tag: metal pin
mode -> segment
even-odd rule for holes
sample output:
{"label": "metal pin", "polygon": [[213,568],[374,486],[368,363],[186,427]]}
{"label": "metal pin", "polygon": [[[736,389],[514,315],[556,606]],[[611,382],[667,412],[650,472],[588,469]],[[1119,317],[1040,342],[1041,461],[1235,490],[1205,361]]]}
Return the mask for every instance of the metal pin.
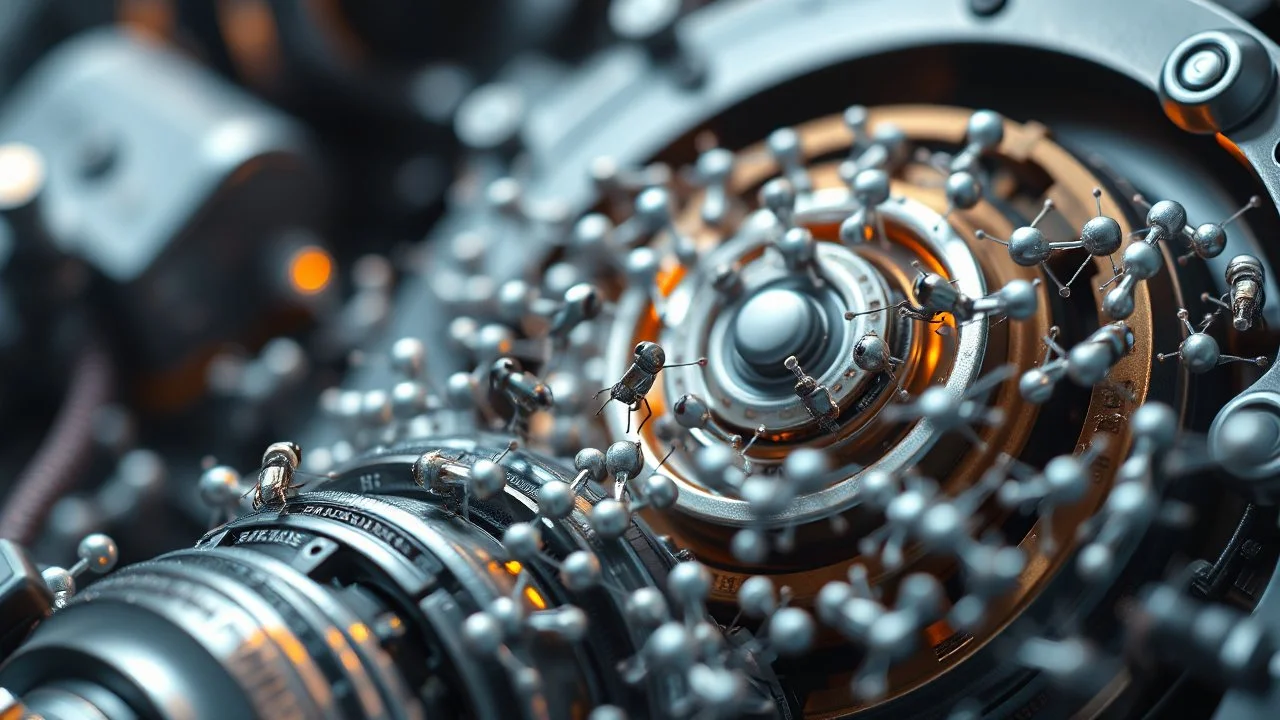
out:
{"label": "metal pin", "polygon": [[731,151],[721,148],[716,148],[702,153],[697,160],[696,171],[699,179],[704,188],[704,195],[701,213],[702,221],[711,227],[720,227],[725,221],[728,215],[730,199],[727,186],[733,170],[735,156]]}
{"label": "metal pin", "polygon": [[698,249],[692,238],[680,232],[674,223],[670,194],[665,187],[652,187],[646,189],[637,196],[635,204],[635,217],[639,219],[647,231],[652,234],[663,232],[670,236],[672,249],[681,263],[687,267],[694,267],[698,260]]}
{"label": "metal pin", "polygon": [[794,129],[784,127],[774,131],[766,138],[766,145],[771,155],[781,168],[783,176],[787,178],[797,194],[810,192],[812,188],[812,181],[805,166],[800,137]]}
{"label": "metal pin", "polygon": [[846,245],[855,245],[871,241],[878,238],[883,242],[888,240],[884,228],[883,218],[877,210],[878,206],[887,201],[890,196],[890,179],[885,171],[878,169],[860,170],[854,177],[852,184],[853,195],[861,207],[840,224],[840,238]]}
{"label": "metal pin", "polygon": [[86,572],[102,575],[116,567],[119,556],[117,545],[111,537],[100,533],[94,533],[83,538],[77,549],[77,562],[68,569],[55,566],[45,568],[42,572],[42,577],[54,596],[54,610],[61,610],[76,592],[76,580]]}
{"label": "metal pin", "polygon": [[812,419],[826,432],[834,434],[839,430],[835,422],[840,413],[840,407],[834,403],[829,390],[803,371],[794,355],[788,357],[784,362],[785,367],[798,378],[793,389]]}
{"label": "metal pin", "polygon": [[1226,271],[1226,281],[1229,288],[1229,310],[1232,314],[1234,328],[1239,331],[1248,331],[1261,316],[1265,303],[1265,273],[1262,263],[1253,255],[1238,255],[1229,262]]}

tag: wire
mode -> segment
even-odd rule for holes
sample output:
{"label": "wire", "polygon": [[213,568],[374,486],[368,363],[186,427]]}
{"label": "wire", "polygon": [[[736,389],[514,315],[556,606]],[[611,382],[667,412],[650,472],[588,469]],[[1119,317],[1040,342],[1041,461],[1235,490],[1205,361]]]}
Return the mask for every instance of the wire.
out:
{"label": "wire", "polygon": [[29,545],[37,536],[57,500],[69,492],[77,479],[78,471],[89,458],[93,440],[93,420],[98,409],[108,401],[113,385],[114,372],[109,355],[99,343],[91,343],[81,354],[74,368],[68,390],[50,431],[45,437],[33,458],[18,477],[0,516],[0,537]]}

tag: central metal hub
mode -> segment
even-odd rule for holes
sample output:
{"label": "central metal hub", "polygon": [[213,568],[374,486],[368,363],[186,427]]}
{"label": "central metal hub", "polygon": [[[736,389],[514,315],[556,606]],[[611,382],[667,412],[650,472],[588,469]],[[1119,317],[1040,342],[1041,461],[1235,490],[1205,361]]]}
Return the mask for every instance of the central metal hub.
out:
{"label": "central metal hub", "polygon": [[739,356],[755,371],[767,378],[790,377],[790,372],[784,367],[784,360],[794,354],[801,364],[806,364],[822,351],[827,332],[824,311],[812,296],[794,289],[774,287],[756,293],[739,310],[733,325],[734,345]]}

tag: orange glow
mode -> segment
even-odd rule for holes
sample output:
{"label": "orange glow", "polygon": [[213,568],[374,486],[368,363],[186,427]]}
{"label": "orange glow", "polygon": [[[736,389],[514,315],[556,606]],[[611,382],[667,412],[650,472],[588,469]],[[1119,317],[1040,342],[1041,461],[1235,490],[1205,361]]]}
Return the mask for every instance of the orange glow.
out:
{"label": "orange glow", "polygon": [[1249,162],[1241,149],[1231,140],[1222,133],[1216,133],[1215,138],[1220,146],[1230,154],[1235,160],[1243,165],[1248,166]]}
{"label": "orange glow", "polygon": [[512,560],[505,563],[504,566],[508,573],[512,575],[517,575],[522,571],[522,566],[520,562]]}
{"label": "orange glow", "polygon": [[126,30],[138,37],[148,40],[164,40],[172,35],[176,19],[175,9],[172,3],[165,0],[119,0],[117,16],[119,21]]}
{"label": "orange glow", "polygon": [[366,625],[360,622],[356,622],[349,626],[348,631],[351,636],[356,642],[363,643],[369,638],[370,633]]}
{"label": "orange glow", "polygon": [[309,662],[310,657],[306,650],[298,640],[284,628],[271,628],[266,632],[281,648],[292,663],[299,666]]}
{"label": "orange glow", "polygon": [[945,620],[940,620],[925,628],[924,632],[929,644],[936,647],[955,634],[955,632]]}
{"label": "orange glow", "polygon": [[319,293],[329,285],[333,271],[333,260],[325,250],[314,246],[307,246],[297,251],[291,258],[289,264],[289,279],[294,289],[301,294],[308,295]]}
{"label": "orange glow", "polygon": [[545,599],[532,587],[527,587],[524,592],[525,598],[535,607],[540,610],[546,608],[547,606]]}
{"label": "orange glow", "polygon": [[282,61],[278,38],[278,32],[272,10],[264,0],[223,0],[217,4],[216,9],[231,58],[240,73],[260,84],[272,82],[278,77]]}

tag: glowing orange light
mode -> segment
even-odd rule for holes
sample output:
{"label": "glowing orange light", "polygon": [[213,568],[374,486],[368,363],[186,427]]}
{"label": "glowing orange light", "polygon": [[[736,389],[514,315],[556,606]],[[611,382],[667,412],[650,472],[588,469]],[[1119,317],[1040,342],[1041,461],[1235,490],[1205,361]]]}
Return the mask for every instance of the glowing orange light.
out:
{"label": "glowing orange light", "polygon": [[925,628],[924,633],[930,645],[937,646],[954,635],[956,631],[944,620],[940,620]]}
{"label": "glowing orange light", "polygon": [[525,589],[524,594],[527,600],[538,609],[545,609],[547,606],[546,602],[542,596],[534,588],[529,587]]}
{"label": "glowing orange light", "polygon": [[517,575],[521,572],[522,566],[518,561],[511,560],[505,563],[504,566],[507,572],[513,575]]}
{"label": "glowing orange light", "polygon": [[308,295],[319,293],[327,287],[332,277],[333,267],[333,261],[330,255],[323,249],[313,246],[307,246],[297,251],[289,261],[289,279],[294,289],[299,293]]}
{"label": "glowing orange light", "polygon": [[364,642],[368,639],[370,634],[367,626],[362,623],[357,622],[349,626],[348,630],[352,638],[357,642]]}

